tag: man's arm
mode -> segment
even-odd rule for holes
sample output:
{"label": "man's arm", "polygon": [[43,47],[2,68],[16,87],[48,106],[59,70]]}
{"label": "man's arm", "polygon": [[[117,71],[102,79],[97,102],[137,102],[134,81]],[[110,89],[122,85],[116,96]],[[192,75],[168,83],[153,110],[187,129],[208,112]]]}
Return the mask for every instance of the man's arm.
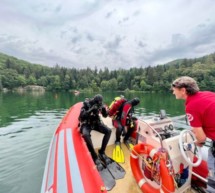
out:
{"label": "man's arm", "polygon": [[197,140],[197,144],[201,145],[201,144],[205,143],[206,139],[206,136],[204,131],[202,127],[193,127],[192,130],[195,135]]}

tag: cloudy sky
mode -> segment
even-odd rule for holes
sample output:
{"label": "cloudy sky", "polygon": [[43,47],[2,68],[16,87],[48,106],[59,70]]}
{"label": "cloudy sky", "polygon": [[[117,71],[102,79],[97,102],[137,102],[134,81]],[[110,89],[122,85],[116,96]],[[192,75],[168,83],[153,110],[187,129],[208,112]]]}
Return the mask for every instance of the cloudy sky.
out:
{"label": "cloudy sky", "polygon": [[162,64],[180,58],[195,58],[215,52],[215,0],[26,0],[22,1],[18,0],[0,0],[0,52],[2,52],[30,62],[51,66],[59,65],[66,67],[84,68],[88,67],[95,68],[96,65],[99,68],[107,67],[111,70],[120,68],[143,67],[152,65]]}

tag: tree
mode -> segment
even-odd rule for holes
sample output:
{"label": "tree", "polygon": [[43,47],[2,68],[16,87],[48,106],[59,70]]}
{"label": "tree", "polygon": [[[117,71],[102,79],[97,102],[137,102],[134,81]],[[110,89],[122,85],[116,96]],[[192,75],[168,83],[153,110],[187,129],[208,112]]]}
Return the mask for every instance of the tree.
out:
{"label": "tree", "polygon": [[149,91],[151,88],[149,85],[148,86],[144,80],[141,80],[140,85],[141,90],[144,91]]}
{"label": "tree", "polygon": [[17,80],[18,75],[16,71],[12,69],[6,69],[2,74],[2,83],[3,87],[7,88],[12,89],[16,87],[20,86],[19,83],[18,78]]}
{"label": "tree", "polygon": [[0,77],[0,91],[3,90],[2,79],[1,74]]}
{"label": "tree", "polygon": [[93,80],[92,81],[90,85],[90,86],[94,93],[95,92],[100,92],[100,88],[98,87],[96,82]]}
{"label": "tree", "polygon": [[114,78],[110,80],[109,83],[109,90],[116,90],[117,88],[117,80]]}
{"label": "tree", "polygon": [[6,61],[6,66],[5,64],[6,68],[12,68],[13,66],[13,65],[10,59],[8,58]]}
{"label": "tree", "polygon": [[68,91],[71,87],[71,85],[70,76],[67,74],[66,73],[64,80],[62,84],[62,87],[63,89]]}
{"label": "tree", "polygon": [[48,81],[46,76],[41,76],[38,80],[38,82],[37,80],[38,85],[46,87],[48,85]]}
{"label": "tree", "polygon": [[109,82],[105,80],[104,79],[101,83],[101,87],[102,91],[107,91],[111,88],[109,86]]}
{"label": "tree", "polygon": [[59,75],[55,75],[54,77],[53,88],[55,90],[60,90],[61,89],[61,85],[60,76]]}
{"label": "tree", "polygon": [[26,80],[24,76],[25,75],[18,75],[17,80],[18,80],[18,84],[21,86],[25,86],[27,81]]}
{"label": "tree", "polygon": [[30,85],[35,85],[36,83],[36,78],[32,75],[31,74],[27,80],[27,84]]}
{"label": "tree", "polygon": [[206,56],[204,61],[203,62],[208,66],[215,64],[214,63],[213,56],[211,55],[207,55],[209,56]]}

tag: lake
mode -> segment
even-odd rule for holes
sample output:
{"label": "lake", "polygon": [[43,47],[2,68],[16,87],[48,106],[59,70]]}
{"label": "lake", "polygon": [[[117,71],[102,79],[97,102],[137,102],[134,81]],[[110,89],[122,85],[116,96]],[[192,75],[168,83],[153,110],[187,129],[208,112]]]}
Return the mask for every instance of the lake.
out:
{"label": "lake", "polygon": [[[80,95],[76,96],[72,93],[57,93],[50,92],[40,93],[36,92],[22,93],[17,93],[9,92],[7,93],[0,93],[0,193],[39,193],[40,191],[46,158],[50,142],[55,130],[68,109],[74,104],[83,100],[87,97],[91,97],[95,94],[88,94],[80,93]],[[174,95],[170,92],[168,93],[101,93],[104,98],[104,102],[109,105],[114,98],[122,94],[129,100],[137,96],[140,100],[140,104],[135,109],[135,113],[138,115],[145,116],[153,114],[159,114],[160,110],[162,109],[166,110],[168,116],[176,116],[184,114],[184,101],[176,100]]]}

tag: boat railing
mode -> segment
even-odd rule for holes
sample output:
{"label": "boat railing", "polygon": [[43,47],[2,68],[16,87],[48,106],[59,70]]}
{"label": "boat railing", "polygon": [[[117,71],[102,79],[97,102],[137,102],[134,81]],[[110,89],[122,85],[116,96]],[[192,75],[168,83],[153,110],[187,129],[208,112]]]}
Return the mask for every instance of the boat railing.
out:
{"label": "boat railing", "polygon": [[160,136],[159,132],[156,131],[150,124],[143,120],[142,120],[155,134],[156,132],[156,135],[159,139],[161,146],[162,150],[163,148],[163,144],[161,134]]}

